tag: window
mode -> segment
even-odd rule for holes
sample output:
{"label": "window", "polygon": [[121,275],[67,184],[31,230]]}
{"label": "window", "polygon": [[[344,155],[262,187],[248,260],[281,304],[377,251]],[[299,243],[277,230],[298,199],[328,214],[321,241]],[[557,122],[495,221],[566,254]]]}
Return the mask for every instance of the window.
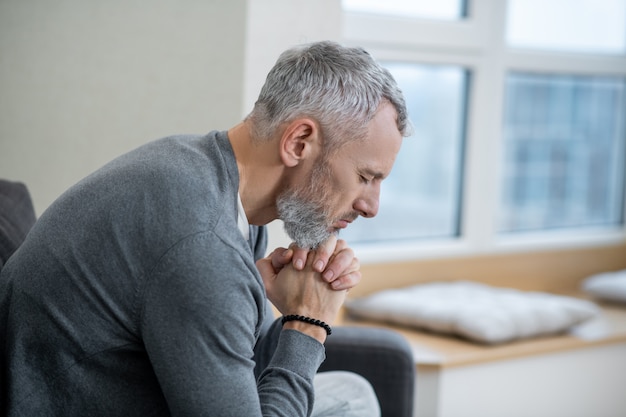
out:
{"label": "window", "polygon": [[510,0],[507,15],[507,40],[510,46],[525,48],[594,53],[614,53],[621,54],[626,52],[626,2],[618,0]]}
{"label": "window", "polygon": [[507,76],[506,87],[505,117],[503,139],[505,143],[503,201],[503,208],[499,228],[503,232],[599,225],[619,225],[622,221],[625,138],[624,122],[626,85],[624,79],[612,77],[592,77],[511,73]]}
{"label": "window", "polygon": [[455,20],[465,15],[465,2],[462,0],[440,0],[436,1],[428,0],[387,0],[383,1],[377,0],[342,0],[343,9],[351,11],[408,17],[429,18],[447,20]]}
{"label": "window", "polygon": [[[380,214],[374,219],[360,219],[343,233],[363,261],[397,260],[433,254],[433,246],[439,253],[470,254],[519,248],[614,242],[626,238],[624,199],[626,191],[626,0],[486,0],[434,2],[373,2],[344,0],[344,40],[365,47],[389,68],[406,95],[415,135],[406,139],[390,177],[382,184]],[[417,3],[446,8],[447,12],[417,10]]]}

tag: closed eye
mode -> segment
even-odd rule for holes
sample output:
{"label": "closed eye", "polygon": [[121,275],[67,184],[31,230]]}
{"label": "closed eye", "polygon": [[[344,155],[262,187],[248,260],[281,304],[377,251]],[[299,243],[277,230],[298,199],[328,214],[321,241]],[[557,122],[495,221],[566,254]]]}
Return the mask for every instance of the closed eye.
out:
{"label": "closed eye", "polygon": [[368,178],[362,175],[359,175],[360,181],[361,183],[368,184],[370,183],[371,179]]}
{"label": "closed eye", "polygon": [[363,173],[359,173],[359,176],[360,182],[367,185],[375,181],[381,181],[387,176],[380,172],[370,169],[366,168],[360,171]]}

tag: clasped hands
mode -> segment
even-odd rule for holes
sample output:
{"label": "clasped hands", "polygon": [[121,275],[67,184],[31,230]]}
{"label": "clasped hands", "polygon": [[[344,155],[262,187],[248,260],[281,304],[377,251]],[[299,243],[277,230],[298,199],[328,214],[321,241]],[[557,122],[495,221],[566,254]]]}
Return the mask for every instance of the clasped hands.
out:
{"label": "clasped hands", "polygon": [[[344,241],[333,236],[313,251],[299,248],[292,244],[289,248],[277,248],[267,257],[257,261],[257,267],[263,279],[268,298],[282,315],[296,314],[306,316],[323,321],[329,324],[333,323],[345,299],[347,291],[359,283],[361,278],[359,261]],[[303,332],[323,342],[325,338],[324,330],[305,323],[291,322],[285,324],[285,328],[292,328]]]}

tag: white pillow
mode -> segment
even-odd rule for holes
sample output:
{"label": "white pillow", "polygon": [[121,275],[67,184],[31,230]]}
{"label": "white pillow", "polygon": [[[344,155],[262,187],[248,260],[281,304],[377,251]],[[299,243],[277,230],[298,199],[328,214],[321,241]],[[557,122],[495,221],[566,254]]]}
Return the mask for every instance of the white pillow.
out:
{"label": "white pillow", "polygon": [[442,333],[457,335],[478,342],[491,344],[505,342],[517,339],[562,332],[573,326],[597,315],[599,310],[594,303],[575,298],[536,292],[524,292],[512,289],[498,288],[467,281],[437,282],[421,284],[406,288],[383,291],[366,297],[346,301],[346,308],[349,315],[358,318],[394,323]]}
{"label": "white pillow", "polygon": [[584,280],[582,286],[583,290],[597,298],[617,302],[626,303],[626,270],[621,270],[623,271],[601,273],[599,274],[593,275]]}

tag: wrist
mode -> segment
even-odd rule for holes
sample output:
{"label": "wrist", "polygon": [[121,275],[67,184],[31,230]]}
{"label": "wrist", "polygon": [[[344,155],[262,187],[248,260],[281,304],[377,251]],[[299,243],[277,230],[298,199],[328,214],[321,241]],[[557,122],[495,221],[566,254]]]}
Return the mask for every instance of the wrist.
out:
{"label": "wrist", "polygon": [[323,321],[300,315],[285,315],[282,319],[283,328],[296,330],[312,337],[323,343],[324,343],[328,335],[332,333],[331,327]]}

